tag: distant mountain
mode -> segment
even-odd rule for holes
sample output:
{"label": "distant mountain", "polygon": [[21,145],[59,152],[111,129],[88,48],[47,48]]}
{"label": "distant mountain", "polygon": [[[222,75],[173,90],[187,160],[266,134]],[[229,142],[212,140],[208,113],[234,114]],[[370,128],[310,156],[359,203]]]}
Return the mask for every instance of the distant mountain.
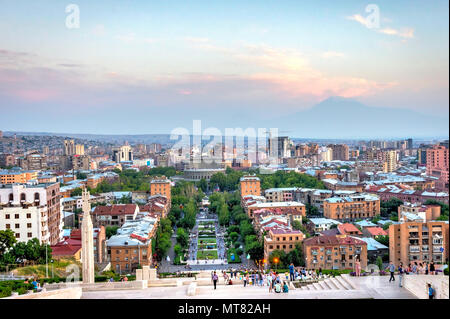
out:
{"label": "distant mountain", "polygon": [[350,138],[354,139],[365,138],[424,137],[439,136],[448,137],[449,123],[448,115],[440,117],[402,109],[375,107],[370,107],[351,99],[336,97],[331,97],[309,109],[289,115],[273,119],[271,128],[275,124],[282,130],[287,130],[289,134],[279,134],[300,137],[331,138]]}

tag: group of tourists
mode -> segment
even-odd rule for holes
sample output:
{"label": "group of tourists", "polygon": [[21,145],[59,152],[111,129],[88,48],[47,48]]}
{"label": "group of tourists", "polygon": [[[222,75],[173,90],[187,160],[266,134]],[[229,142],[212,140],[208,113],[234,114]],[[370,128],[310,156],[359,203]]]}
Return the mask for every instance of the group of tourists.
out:
{"label": "group of tourists", "polygon": [[[436,270],[434,262],[428,263],[429,262],[419,263],[415,262],[409,264],[406,268],[401,261],[397,269],[399,281],[399,287],[403,287],[402,284],[404,275],[436,275],[438,274]],[[389,282],[395,281],[395,275],[396,268],[393,262],[391,261],[387,269],[390,273],[390,277]],[[430,299],[434,299],[435,291],[431,283],[427,283],[427,294]]]}
{"label": "group of tourists", "polygon": [[26,284],[32,283],[31,284],[33,285],[33,289],[34,289],[38,292],[42,291],[42,286],[41,288],[40,280],[38,278],[34,278],[30,279],[28,278],[23,282]]}

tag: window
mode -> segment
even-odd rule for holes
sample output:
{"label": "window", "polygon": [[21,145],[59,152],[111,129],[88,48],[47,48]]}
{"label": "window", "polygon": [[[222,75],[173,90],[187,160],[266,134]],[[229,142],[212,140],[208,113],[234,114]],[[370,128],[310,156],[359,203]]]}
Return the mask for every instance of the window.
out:
{"label": "window", "polygon": [[10,215],[8,214],[6,214],[5,217],[5,219],[10,219]]}
{"label": "window", "polygon": [[20,224],[15,224],[15,228],[17,229],[20,228]]}
{"label": "window", "polygon": [[27,213],[26,218],[31,218],[31,214],[29,213]]}
{"label": "window", "polygon": [[116,250],[116,254],[120,254],[120,250]]}
{"label": "window", "polygon": [[27,223],[27,228],[32,228],[32,223]]}
{"label": "window", "polygon": [[19,214],[15,214],[15,219],[19,219]]}
{"label": "window", "polygon": [[10,229],[10,224],[6,224],[6,229]]}
{"label": "window", "polygon": [[28,238],[31,238],[32,237],[32,233],[30,232],[27,233]]}
{"label": "window", "polygon": [[15,233],[15,236],[16,238],[20,238],[20,234],[19,233]]}

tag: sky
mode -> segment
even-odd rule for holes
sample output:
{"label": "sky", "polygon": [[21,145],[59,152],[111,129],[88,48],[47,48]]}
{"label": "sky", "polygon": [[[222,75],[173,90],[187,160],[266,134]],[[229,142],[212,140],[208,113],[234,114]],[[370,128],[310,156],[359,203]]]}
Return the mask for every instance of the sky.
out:
{"label": "sky", "polygon": [[[400,109],[443,117],[449,114],[449,1],[374,1],[375,9],[366,10],[369,1],[255,1],[236,0],[218,1],[130,0],[50,1],[0,0],[0,130],[108,134],[140,134],[167,133],[179,126],[192,129],[192,119],[202,120],[204,126],[221,124],[225,127],[250,126],[283,115],[298,114],[333,96],[350,98],[369,106]],[[79,10],[79,28],[71,28],[75,11],[65,9],[70,4],[75,4]],[[335,133],[322,128],[330,137]],[[274,126],[283,126],[274,121]]]}

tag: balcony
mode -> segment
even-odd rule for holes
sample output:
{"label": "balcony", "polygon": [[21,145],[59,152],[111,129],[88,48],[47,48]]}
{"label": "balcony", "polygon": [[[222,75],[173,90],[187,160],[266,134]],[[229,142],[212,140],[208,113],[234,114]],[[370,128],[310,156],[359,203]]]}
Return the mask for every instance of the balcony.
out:
{"label": "balcony", "polygon": [[410,250],[409,248],[410,253],[420,253],[420,246],[410,246]]}
{"label": "balcony", "polygon": [[433,246],[433,253],[441,253],[440,249],[442,248],[442,245],[438,246]]}
{"label": "balcony", "polygon": [[315,251],[310,252],[313,254],[311,255],[318,255],[318,253],[319,252]]}
{"label": "balcony", "polygon": [[422,248],[423,253],[424,252],[428,252],[429,250],[429,246],[427,245],[423,245]]}

